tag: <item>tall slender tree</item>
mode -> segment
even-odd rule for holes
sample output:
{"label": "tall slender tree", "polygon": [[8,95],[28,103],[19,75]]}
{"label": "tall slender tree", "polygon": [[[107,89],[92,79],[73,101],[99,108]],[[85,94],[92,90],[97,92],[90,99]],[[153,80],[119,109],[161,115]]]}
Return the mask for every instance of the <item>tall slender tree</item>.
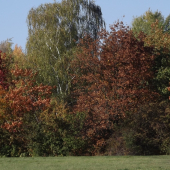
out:
{"label": "tall slender tree", "polygon": [[62,0],[61,3],[54,2],[56,3],[40,5],[37,9],[33,8],[29,11],[29,13],[27,20],[28,26],[28,32],[29,34],[26,48],[31,67],[37,71],[39,71],[39,76],[37,80],[38,83],[42,83],[50,85],[56,85],[55,93],[63,99],[69,92],[71,77],[68,75],[70,67],[70,62],[72,58],[75,48],[80,38],[82,38],[85,33],[90,34],[93,39],[97,39],[97,34],[100,29],[104,27],[105,23],[102,16],[101,8],[94,3],[93,1],[89,0]]}

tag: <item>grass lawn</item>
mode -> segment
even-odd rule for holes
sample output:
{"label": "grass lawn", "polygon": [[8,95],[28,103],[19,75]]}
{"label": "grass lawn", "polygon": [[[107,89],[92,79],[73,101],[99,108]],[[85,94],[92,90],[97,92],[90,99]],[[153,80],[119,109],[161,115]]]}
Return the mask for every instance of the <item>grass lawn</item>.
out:
{"label": "grass lawn", "polygon": [[66,157],[32,157],[10,158],[0,158],[0,170],[170,170],[170,156],[97,156],[91,157],[87,156],[83,156],[77,157],[70,156]]}

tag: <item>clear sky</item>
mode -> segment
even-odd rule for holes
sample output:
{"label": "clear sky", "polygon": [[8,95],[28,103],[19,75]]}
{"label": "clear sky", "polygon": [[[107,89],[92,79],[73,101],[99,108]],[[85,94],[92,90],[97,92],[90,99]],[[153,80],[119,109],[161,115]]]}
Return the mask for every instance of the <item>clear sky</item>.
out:
{"label": "clear sky", "polygon": [[[15,44],[17,44],[23,48],[24,50],[28,36],[28,32],[26,20],[29,10],[33,7],[37,7],[41,4],[48,3],[52,3],[55,1],[53,0],[0,0],[0,23],[1,21],[0,28],[0,42],[7,39],[12,38],[12,42],[14,43],[13,48]],[[101,7],[103,15],[104,20],[105,19],[107,31],[109,29],[109,25],[112,24],[119,19],[121,21],[130,26],[134,17],[140,16],[144,14],[149,8],[154,12],[158,10],[159,11],[161,12],[164,17],[167,17],[170,13],[170,0],[95,0],[95,3]],[[57,2],[61,2],[61,0],[56,0]]]}

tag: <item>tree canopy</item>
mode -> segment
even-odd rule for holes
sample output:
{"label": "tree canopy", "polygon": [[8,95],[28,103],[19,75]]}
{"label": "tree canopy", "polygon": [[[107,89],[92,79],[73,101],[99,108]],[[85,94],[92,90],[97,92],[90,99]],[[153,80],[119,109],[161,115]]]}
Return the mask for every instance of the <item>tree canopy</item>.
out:
{"label": "tree canopy", "polygon": [[132,28],[124,26],[123,22],[118,22],[110,26],[111,32],[104,29],[104,23],[101,10],[92,0],[62,0],[60,4],[56,2],[48,4],[41,5],[37,8],[32,8],[29,12],[27,20],[29,34],[27,44],[27,51],[25,54],[20,46],[16,45],[13,51],[11,48],[11,43],[8,41],[0,43],[0,156],[37,156],[82,155],[128,155],[126,154],[141,155],[170,154],[170,105],[168,99],[170,88],[168,84],[170,81],[170,48],[169,15],[165,20],[160,12],[153,12],[149,10],[142,16],[134,19]]}
{"label": "tree canopy", "polygon": [[168,15],[165,19],[161,12],[158,11],[154,12],[152,12],[149,8],[149,10],[145,12],[146,13],[138,17],[134,17],[132,23],[132,29],[135,33],[139,33],[141,31],[145,33],[146,34],[150,34],[152,30],[151,28],[151,24],[152,24],[158,20],[158,26],[161,30],[162,28],[164,32],[168,32],[169,34],[170,30],[170,15]]}
{"label": "tree canopy", "polygon": [[[132,31],[127,29],[122,23],[118,23],[111,27],[111,32],[109,33],[104,30],[100,33],[100,39],[93,41],[85,38],[80,44],[80,48],[77,54],[77,59],[73,60],[73,64],[72,66],[76,73],[73,82],[73,89],[70,96],[74,97],[73,112],[84,112],[86,115],[86,119],[82,134],[90,141],[92,140],[95,147],[98,147],[104,145],[104,140],[110,136],[110,133],[113,129],[113,122],[118,121],[122,119],[126,119],[126,112],[128,111],[135,112],[140,105],[150,100],[157,98],[157,93],[151,92],[152,85],[147,86],[147,81],[153,77],[153,72],[149,69],[153,64],[154,55],[153,54],[154,47],[144,47],[144,33],[138,36],[139,41],[135,37]],[[97,57],[100,56],[100,59]]]}
{"label": "tree canopy", "polygon": [[152,12],[151,10],[147,10],[145,14],[139,17],[134,18],[133,22],[132,23],[132,30],[135,34],[136,35],[140,33],[141,31],[145,33],[145,45],[148,46],[154,46],[154,52],[156,56],[154,61],[155,63],[152,68],[152,69],[155,73],[155,77],[152,79],[152,83],[156,85],[154,86],[164,99],[168,99],[169,92],[168,91],[166,87],[167,87],[170,80],[170,69],[169,65],[170,61],[169,57],[170,53],[169,54],[170,47],[169,43],[170,29],[170,16],[169,14],[165,20],[164,16],[160,13],[162,12],[155,11],[157,12]]}
{"label": "tree canopy", "polygon": [[84,0],[62,0],[61,4],[56,2],[54,3],[41,5],[37,8],[32,8],[29,12],[27,20],[28,26],[28,32],[29,34],[26,49],[29,57],[30,65],[34,70],[39,71],[39,75],[38,83],[42,82],[45,84],[54,85],[58,86],[55,91],[60,97],[64,97],[69,91],[70,78],[68,75],[70,64],[72,54],[80,38],[81,38],[86,34],[90,34],[91,37],[95,39],[97,38],[97,34],[105,25],[102,15],[101,8],[92,1]]}

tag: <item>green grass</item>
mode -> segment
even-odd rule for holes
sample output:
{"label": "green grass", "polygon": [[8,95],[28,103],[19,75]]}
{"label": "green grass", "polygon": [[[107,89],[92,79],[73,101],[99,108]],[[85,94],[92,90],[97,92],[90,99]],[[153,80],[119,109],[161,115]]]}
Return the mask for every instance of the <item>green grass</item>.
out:
{"label": "green grass", "polygon": [[11,158],[0,158],[0,170],[170,170],[170,156],[102,156],[88,157],[90,156],[84,157],[86,156],[74,157],[70,156],[68,157],[33,157]]}

